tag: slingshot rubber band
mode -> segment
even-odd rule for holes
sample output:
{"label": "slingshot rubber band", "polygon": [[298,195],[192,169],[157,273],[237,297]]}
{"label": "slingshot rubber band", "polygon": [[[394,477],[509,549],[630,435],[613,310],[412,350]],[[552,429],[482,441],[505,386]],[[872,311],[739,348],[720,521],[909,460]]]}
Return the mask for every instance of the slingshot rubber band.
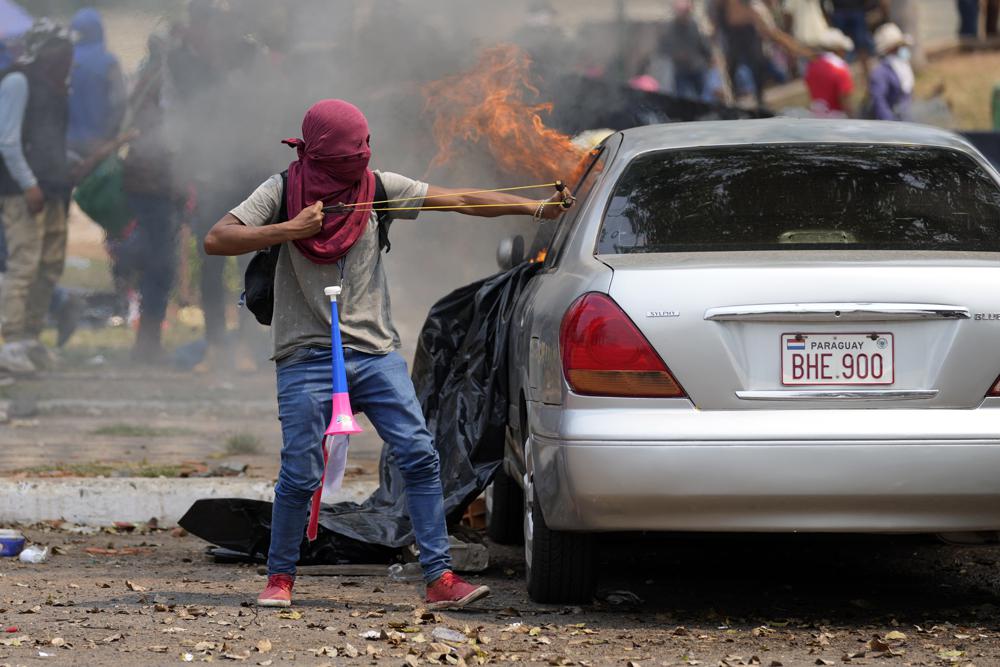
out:
{"label": "slingshot rubber band", "polygon": [[455,205],[441,206],[425,206],[403,207],[373,208],[372,210],[376,212],[389,211],[405,211],[444,210],[486,208],[507,208],[513,206],[551,206],[555,205],[559,206],[563,206],[565,202],[557,201],[549,201],[532,201],[516,203],[498,204]]}
{"label": "slingshot rubber band", "polygon": [[[476,194],[507,192],[554,187],[558,187],[562,182],[556,182],[534,185],[518,186],[474,191],[455,193],[448,193],[419,197],[400,198],[369,202],[360,202],[352,204],[337,205],[343,208],[360,207],[417,200],[425,200],[453,196],[464,196]],[[410,209],[377,209],[380,210],[412,210]]]}

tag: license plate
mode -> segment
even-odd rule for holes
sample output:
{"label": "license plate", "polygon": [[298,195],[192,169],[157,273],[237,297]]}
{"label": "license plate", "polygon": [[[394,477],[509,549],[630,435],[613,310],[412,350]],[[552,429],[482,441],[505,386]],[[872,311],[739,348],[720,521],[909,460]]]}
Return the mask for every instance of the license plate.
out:
{"label": "license plate", "polygon": [[782,369],[782,385],[888,385],[894,383],[894,339],[891,333],[873,333],[869,334],[782,334],[781,339]]}

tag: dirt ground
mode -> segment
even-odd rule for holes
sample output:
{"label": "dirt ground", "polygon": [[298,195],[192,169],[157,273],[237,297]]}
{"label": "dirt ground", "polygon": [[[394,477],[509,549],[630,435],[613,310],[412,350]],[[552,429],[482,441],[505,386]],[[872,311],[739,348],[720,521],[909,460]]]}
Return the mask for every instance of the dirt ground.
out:
{"label": "dirt ground", "polygon": [[[81,535],[36,527],[25,532],[33,541],[60,548],[47,564],[29,565],[9,559],[0,564],[0,636],[0,665],[167,665],[182,662],[239,662],[256,665],[443,664],[648,665],[989,665],[1000,665],[1000,637],[996,601],[1000,549],[948,547],[925,538],[765,537],[681,537],[656,540],[628,537],[609,540],[603,551],[598,599],[583,606],[547,606],[530,603],[523,586],[523,565],[518,548],[491,546],[491,570],[471,578],[489,584],[494,594],[471,611],[425,614],[415,585],[391,582],[387,577],[299,577],[292,611],[257,609],[252,602],[265,581],[254,566],[211,564],[199,539],[167,533]],[[442,628],[460,633],[443,641]]]}

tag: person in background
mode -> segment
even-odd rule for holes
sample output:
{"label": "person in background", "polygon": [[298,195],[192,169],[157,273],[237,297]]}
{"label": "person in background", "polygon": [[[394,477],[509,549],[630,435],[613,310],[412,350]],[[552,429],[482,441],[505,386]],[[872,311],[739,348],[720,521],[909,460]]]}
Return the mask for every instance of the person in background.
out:
{"label": "person in background", "polygon": [[919,38],[921,13],[921,2],[917,0],[881,0],[882,13],[886,21],[896,24],[904,33],[910,35],[913,39],[912,49],[914,66],[918,67],[924,63],[925,59]]}
{"label": "person in background", "polygon": [[998,35],[998,22],[1000,22],[1000,0],[986,0],[986,7],[985,30],[987,38],[996,38]]}
{"label": "person in background", "polygon": [[550,0],[531,0],[523,23],[511,38],[513,42],[528,52],[536,66],[545,68],[560,62],[572,62],[573,58],[571,52],[572,46],[561,26],[558,13]]}
{"label": "person in background", "polygon": [[840,30],[852,40],[855,46],[855,50],[852,54],[852,59],[856,58],[864,62],[872,55],[875,49],[872,35],[867,22],[867,11],[873,8],[872,0],[831,0],[832,11],[831,16],[831,25]]}
{"label": "person in background", "polygon": [[820,0],[785,0],[782,7],[788,23],[791,36],[799,42],[808,45],[817,45],[830,27],[824,14]]}
{"label": "person in background", "polygon": [[140,135],[131,144],[123,164],[123,188],[137,225],[129,242],[141,297],[141,309],[136,341],[131,353],[133,362],[157,365],[165,360],[161,337],[167,306],[177,270],[177,220],[173,199],[172,156],[169,143],[164,135],[164,112],[163,95],[166,49],[166,38],[154,33],[148,40],[148,55],[140,67],[137,81],[131,97],[131,106],[135,114],[135,126]]}
{"label": "person in background", "polygon": [[[247,157],[247,146],[256,142],[246,139],[245,129],[234,123],[227,107],[232,96],[232,87],[242,73],[251,70],[260,55],[259,46],[241,32],[236,10],[210,0],[191,0],[188,6],[188,21],[176,27],[166,60],[171,92],[167,106],[166,135],[174,150],[173,168],[175,184],[194,193],[194,205],[190,217],[192,231],[200,242],[232,202],[267,174],[258,172],[259,162]],[[228,292],[224,277],[228,258],[202,254],[199,275],[201,305],[205,321],[206,352],[203,360],[194,368],[196,372],[212,373],[232,366],[242,372],[256,371],[256,361],[246,341],[256,325],[249,316],[239,314],[235,346],[231,344],[227,321],[227,305],[238,300]],[[246,91],[254,82],[244,76],[241,90]]]}
{"label": "person in background", "polygon": [[749,71],[758,106],[764,107],[764,89],[767,78],[767,63],[763,48],[763,39],[761,31],[761,20],[751,0],[714,0],[711,13],[717,32],[722,38],[728,73],[735,94],[741,68],[745,68]]}
{"label": "person in background", "polygon": [[672,61],[675,86],[674,91],[677,96],[692,99],[701,99],[705,92],[707,74],[712,61],[712,51],[711,46],[694,16],[691,0],[673,0],[674,18],[666,26],[660,40],[659,50]]}
{"label": "person in background", "polygon": [[871,107],[871,117],[878,120],[909,120],[915,77],[910,61],[910,50],[911,38],[900,30],[895,24],[889,23],[883,25],[876,31],[875,38],[876,51],[879,57],[878,65],[872,70],[869,82],[869,96]]}
{"label": "person in background", "polygon": [[72,182],[66,144],[68,120],[68,79],[73,58],[73,45],[68,31],[46,19],[39,19],[24,37],[25,50],[18,62],[0,76],[0,216],[9,253],[0,302],[4,343],[0,350],[0,369],[14,374],[29,374],[52,363],[52,354],[39,341],[54,288],[64,268],[67,237],[67,211]]}
{"label": "person in background", "polygon": [[849,113],[849,97],[855,88],[850,65],[845,61],[846,55],[854,49],[853,41],[836,28],[828,28],[815,45],[822,50],[810,62],[805,72],[805,81],[809,91],[811,102],[811,110],[817,117],[846,117]]}
{"label": "person in background", "polygon": [[94,7],[79,10],[72,20],[71,26],[75,40],[73,64],[70,82],[68,148],[82,159],[117,136],[125,113],[126,95],[124,79],[118,59],[105,48],[104,29],[100,13]]}
{"label": "person in background", "polygon": [[960,19],[959,28],[959,36],[963,39],[976,39],[979,35],[979,18],[980,0],[957,0],[957,7]]}

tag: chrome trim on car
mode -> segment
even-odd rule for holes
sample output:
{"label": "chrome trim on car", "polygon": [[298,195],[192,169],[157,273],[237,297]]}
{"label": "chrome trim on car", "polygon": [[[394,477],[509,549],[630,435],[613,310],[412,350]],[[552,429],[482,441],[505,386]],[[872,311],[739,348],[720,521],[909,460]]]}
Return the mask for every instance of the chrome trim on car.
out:
{"label": "chrome trim on car", "polygon": [[753,401],[786,401],[835,400],[842,401],[869,400],[873,401],[886,400],[925,400],[934,398],[939,394],[938,390],[903,390],[880,389],[876,390],[775,390],[753,391],[735,391],[737,397],[742,400]]}
{"label": "chrome trim on car", "polygon": [[717,307],[706,310],[704,319],[710,321],[756,321],[760,322],[789,321],[896,321],[941,319],[950,320],[963,320],[972,318],[969,309],[959,306],[932,304],[894,303],[800,303],[796,304],[769,304]]}

